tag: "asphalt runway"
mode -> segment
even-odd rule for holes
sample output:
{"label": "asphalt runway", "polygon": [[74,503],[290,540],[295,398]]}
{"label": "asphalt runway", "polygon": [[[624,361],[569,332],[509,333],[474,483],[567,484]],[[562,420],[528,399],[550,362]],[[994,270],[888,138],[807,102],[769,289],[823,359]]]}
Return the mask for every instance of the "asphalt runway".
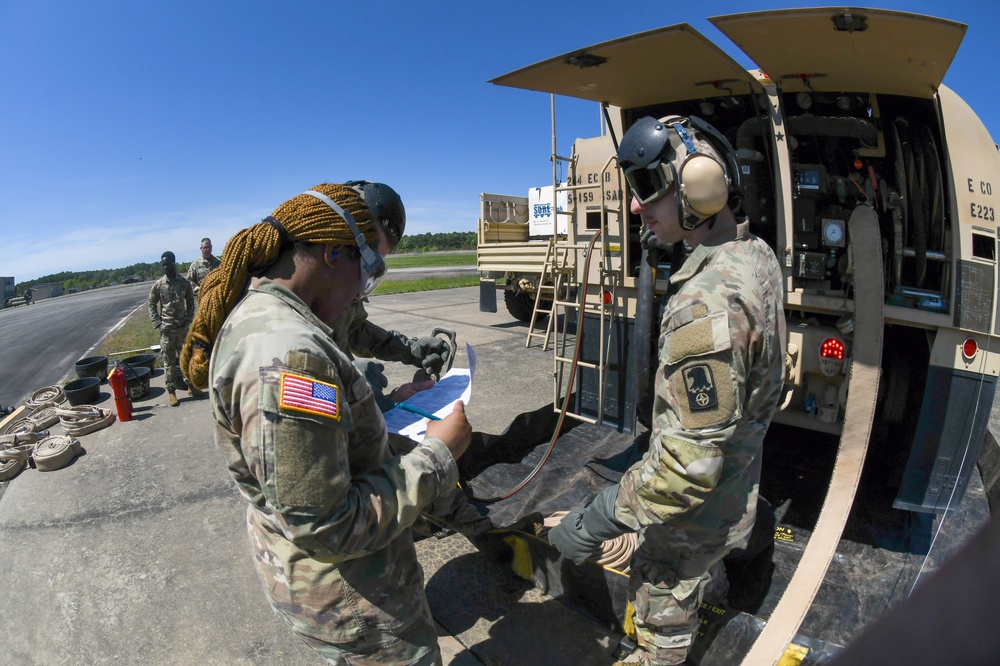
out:
{"label": "asphalt runway", "polygon": [[75,379],[74,364],[102,341],[112,327],[137,308],[145,304],[152,283],[148,282],[89,291],[40,300],[31,305],[0,309],[0,404],[6,407],[20,405],[37,389]]}
{"label": "asphalt runway", "polygon": [[[118,286],[41,300],[29,306],[0,309],[0,406],[15,406],[22,403],[37,389],[75,379],[74,364],[102,341],[112,327],[139,307],[144,306],[152,281],[136,284]],[[386,280],[416,280],[428,278],[476,274],[476,266],[445,266],[392,269],[387,273]]]}

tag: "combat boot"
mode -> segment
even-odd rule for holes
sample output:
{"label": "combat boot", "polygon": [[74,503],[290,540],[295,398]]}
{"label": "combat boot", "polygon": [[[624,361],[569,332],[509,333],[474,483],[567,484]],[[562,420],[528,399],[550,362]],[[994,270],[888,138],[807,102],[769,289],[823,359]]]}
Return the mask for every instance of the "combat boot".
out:
{"label": "combat boot", "polygon": [[178,399],[174,390],[168,390],[169,404],[170,406],[175,407],[179,405]]}
{"label": "combat boot", "polygon": [[188,382],[188,392],[192,398],[203,398],[206,393],[199,389],[192,384]]}

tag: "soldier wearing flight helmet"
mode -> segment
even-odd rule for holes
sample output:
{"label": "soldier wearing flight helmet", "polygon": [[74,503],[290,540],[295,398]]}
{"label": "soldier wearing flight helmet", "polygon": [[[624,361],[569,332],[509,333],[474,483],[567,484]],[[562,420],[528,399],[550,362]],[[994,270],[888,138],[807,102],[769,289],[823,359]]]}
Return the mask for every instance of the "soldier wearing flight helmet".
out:
{"label": "soldier wearing flight helmet", "polygon": [[[443,339],[432,336],[411,337],[399,331],[383,329],[369,320],[363,301],[357,301],[334,325],[334,338],[339,348],[352,357],[401,362],[437,375],[448,360],[449,348]],[[346,183],[362,195],[378,225],[380,239],[377,251],[384,257],[396,250],[405,230],[406,218],[405,209],[399,195],[388,185],[363,180]],[[414,393],[434,385],[431,381],[403,385],[395,389],[388,395],[382,395],[387,382],[380,371],[385,367],[371,360],[357,361],[359,369],[369,381],[383,410],[391,409],[396,402],[404,401]]]}
{"label": "soldier wearing flight helmet", "polygon": [[[373,359],[401,362],[437,374],[448,359],[449,348],[443,339],[433,336],[409,337],[399,331],[383,329],[369,320],[364,305],[368,298],[355,301],[333,325],[333,339],[339,348],[352,359],[356,356],[355,365],[366,378],[382,411],[387,411],[417,392],[432,387],[434,380],[404,384],[385,394],[388,382],[383,373],[384,366]],[[405,230],[406,216],[402,201],[394,189],[387,185],[368,181],[352,181],[346,184],[362,195],[379,230],[378,253],[384,257],[396,249]],[[443,493],[424,512],[434,523],[472,537],[493,528],[489,518],[481,515],[468,501],[466,495],[456,488],[451,492]],[[390,444],[396,454],[407,453],[415,444],[410,438],[390,436]],[[422,520],[413,525],[415,532],[429,535],[428,527]]]}
{"label": "soldier wearing flight helmet", "polygon": [[763,438],[778,403],[783,378],[785,330],[781,267],[771,249],[749,232],[747,221],[737,222],[730,204],[738,193],[738,170],[731,146],[714,128],[696,117],[640,118],[623,136],[617,159],[631,190],[631,209],[661,244],[686,243],[692,252],[670,276],[670,293],[661,322],[658,363],[648,452],[616,484],[604,490],[588,506],[571,511],[548,537],[565,556],[580,564],[599,552],[603,541],[634,530],[643,535],[631,563],[629,598],[634,607],[640,659],[645,664],[683,664],[699,627],[697,613],[703,598],[719,603],[728,589],[722,560],[733,548],[745,545],[755,519]]}

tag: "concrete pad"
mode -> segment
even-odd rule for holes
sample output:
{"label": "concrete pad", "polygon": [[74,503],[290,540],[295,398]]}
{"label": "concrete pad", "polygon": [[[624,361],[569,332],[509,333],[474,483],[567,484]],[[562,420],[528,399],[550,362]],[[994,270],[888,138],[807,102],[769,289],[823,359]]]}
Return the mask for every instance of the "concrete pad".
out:
{"label": "concrete pad", "polygon": [[[135,418],[80,437],[85,452],[66,468],[50,472],[27,469],[7,484],[0,503],[0,623],[4,626],[3,663],[88,664],[315,664],[323,662],[270,611],[250,560],[245,529],[245,506],[214,445],[208,399],[193,400],[182,391],[180,407],[168,407],[162,370],[155,371],[149,397],[134,403]],[[478,314],[478,290],[473,288],[374,298],[370,310],[373,322],[414,335],[428,334],[436,324],[456,328],[459,341],[475,344],[480,364],[469,412],[476,430],[500,432],[524,405],[535,408],[550,395],[549,353],[523,349],[525,326],[513,323],[507,314]],[[463,643],[442,629],[441,649],[446,663],[464,666],[480,663]],[[99,406],[114,409],[109,386],[102,384]],[[402,384],[413,374],[407,367],[387,368]],[[463,345],[456,363],[467,364]]]}

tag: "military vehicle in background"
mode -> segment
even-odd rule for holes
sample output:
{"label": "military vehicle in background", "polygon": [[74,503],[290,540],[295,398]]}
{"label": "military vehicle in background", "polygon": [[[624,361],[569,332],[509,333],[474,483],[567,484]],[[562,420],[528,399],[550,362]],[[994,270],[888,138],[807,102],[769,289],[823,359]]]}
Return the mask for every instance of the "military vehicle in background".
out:
{"label": "military vehicle in background", "polygon": [[[683,260],[683,247],[664,252],[641,246],[641,219],[629,213],[629,195],[616,163],[617,141],[642,116],[695,115],[713,124],[737,150],[741,208],[754,233],[768,242],[783,265],[788,336],[785,395],[774,422],[809,433],[831,483],[815,523],[802,528],[809,542],[784,570],[777,564],[771,593],[779,598],[754,607],[773,611],[744,663],[773,663],[790,643],[810,640],[796,633],[832,561],[864,469],[877,465],[879,483],[892,488],[892,501],[876,510],[883,525],[933,520],[958,507],[975,472],[1000,372],[1000,320],[997,261],[1000,155],[987,129],[968,105],[942,82],[967,30],[964,24],[910,13],[870,9],[821,8],[744,13],[708,19],[760,68],[747,70],[688,24],[673,25],[585,48],[497,77],[492,83],[601,103],[607,125],[600,136],[575,140],[571,156],[558,156],[553,135],[553,182],[544,197],[556,222],[539,235],[528,230],[529,200],[521,196],[482,195],[479,243],[480,309],[496,311],[496,291],[501,288],[512,316],[529,323],[528,344],[538,335],[555,348],[555,390],[576,420],[626,433],[640,431],[653,369],[659,316],[653,304],[667,291],[669,270]],[[892,546],[878,543],[860,559],[876,560]],[[778,515],[776,537],[792,532]],[[847,624],[833,614],[825,622]]]}

